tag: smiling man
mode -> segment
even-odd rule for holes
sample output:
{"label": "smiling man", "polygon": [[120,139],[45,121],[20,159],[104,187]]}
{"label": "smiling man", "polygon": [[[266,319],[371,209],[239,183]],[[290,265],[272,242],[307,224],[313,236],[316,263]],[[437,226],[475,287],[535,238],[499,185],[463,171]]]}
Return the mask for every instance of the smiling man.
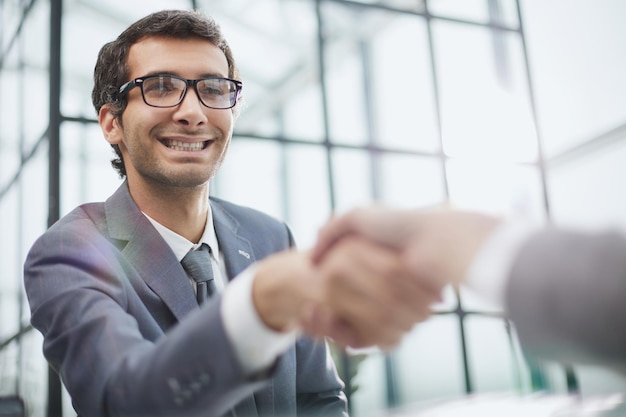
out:
{"label": "smiling man", "polygon": [[[92,98],[104,136],[116,152],[113,165],[125,181],[105,202],[84,204],[63,217],[34,244],[25,262],[24,281],[32,313],[31,322],[44,336],[44,354],[65,385],[79,416],[259,416],[346,415],[346,399],[326,342],[301,336],[301,327],[311,319],[309,312],[324,312],[340,325],[330,331],[341,344],[392,346],[417,321],[427,316],[427,304],[414,303],[417,296],[427,301],[433,296],[404,277],[400,259],[395,252],[355,239],[345,239],[334,247],[321,264],[314,267],[309,254],[293,249],[294,240],[286,224],[258,211],[209,197],[209,182],[221,165],[230,142],[242,86],[233,56],[216,23],[198,12],[162,11],[142,18],[101,49],[95,68]],[[386,307],[391,301],[399,309],[389,312]]]}

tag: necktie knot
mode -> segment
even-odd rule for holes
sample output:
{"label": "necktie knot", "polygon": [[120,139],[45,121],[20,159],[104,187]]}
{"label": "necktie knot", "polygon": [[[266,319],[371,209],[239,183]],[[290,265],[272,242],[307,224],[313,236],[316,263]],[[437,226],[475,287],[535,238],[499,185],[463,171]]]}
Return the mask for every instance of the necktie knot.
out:
{"label": "necktie knot", "polygon": [[211,296],[215,293],[215,286],[210,255],[211,249],[207,244],[203,244],[196,250],[189,251],[181,261],[181,263],[188,276],[196,282],[197,286],[197,297],[198,303],[202,303],[207,298]]}

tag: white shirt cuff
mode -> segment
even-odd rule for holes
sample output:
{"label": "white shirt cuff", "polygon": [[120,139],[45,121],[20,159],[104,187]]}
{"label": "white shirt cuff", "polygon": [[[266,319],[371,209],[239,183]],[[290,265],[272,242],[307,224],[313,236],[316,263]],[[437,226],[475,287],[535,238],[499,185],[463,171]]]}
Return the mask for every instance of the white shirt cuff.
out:
{"label": "white shirt cuff", "polygon": [[498,308],[503,309],[505,302],[505,293],[507,282],[513,263],[522,244],[537,230],[539,226],[517,220],[507,220],[502,222],[486,240],[475,257],[468,270],[464,281],[468,288],[475,292],[486,301],[491,303]]}
{"label": "white shirt cuff", "polygon": [[252,375],[268,368],[273,364],[277,357],[289,348],[295,341],[298,332],[277,332],[267,327],[260,318],[254,306],[252,296],[252,285],[257,270],[254,265],[245,270],[229,283],[224,290],[221,309],[226,332],[244,372],[248,375]]}

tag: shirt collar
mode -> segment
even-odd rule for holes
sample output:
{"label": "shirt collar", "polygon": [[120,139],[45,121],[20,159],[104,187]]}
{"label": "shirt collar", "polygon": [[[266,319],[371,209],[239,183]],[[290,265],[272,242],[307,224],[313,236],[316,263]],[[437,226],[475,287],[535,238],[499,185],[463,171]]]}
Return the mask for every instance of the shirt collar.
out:
{"label": "shirt collar", "polygon": [[199,242],[195,244],[182,236],[162,225],[145,213],[143,213],[152,224],[175,254],[179,262],[180,262],[189,251],[197,249],[203,242],[210,246],[211,250],[211,255],[216,261],[219,260],[219,247],[217,238],[213,224],[213,218],[210,204],[208,204],[207,219],[203,233]]}

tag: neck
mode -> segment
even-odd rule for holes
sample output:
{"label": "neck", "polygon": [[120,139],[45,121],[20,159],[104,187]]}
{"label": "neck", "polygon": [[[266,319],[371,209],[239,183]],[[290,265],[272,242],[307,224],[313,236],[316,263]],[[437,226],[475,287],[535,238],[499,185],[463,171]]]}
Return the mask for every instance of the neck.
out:
{"label": "neck", "polygon": [[208,207],[208,183],[194,187],[177,187],[160,184],[148,184],[144,182],[140,184],[128,179],[130,194],[140,210],[162,225],[191,241],[197,243],[202,237],[206,223]]}

